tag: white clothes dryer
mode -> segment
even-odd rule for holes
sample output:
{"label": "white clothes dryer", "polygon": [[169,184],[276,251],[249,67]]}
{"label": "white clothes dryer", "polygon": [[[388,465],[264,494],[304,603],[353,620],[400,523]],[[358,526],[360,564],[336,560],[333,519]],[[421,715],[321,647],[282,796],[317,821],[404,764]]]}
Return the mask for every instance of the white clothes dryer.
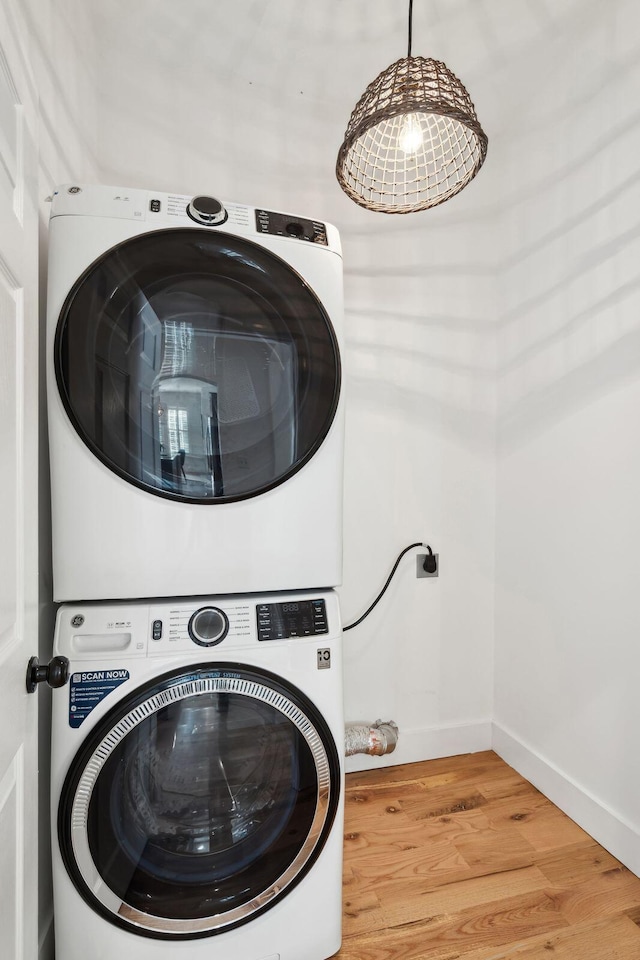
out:
{"label": "white clothes dryer", "polygon": [[52,745],[53,867],[56,953],[65,960],[209,960],[324,960],[340,948],[344,730],[342,699],[341,632],[337,596],[331,591],[318,592],[105,604],[64,605],[58,610],[54,654],[70,659],[70,685],[54,691]]}
{"label": "white clothes dryer", "polygon": [[343,321],[341,249],[336,229],[322,222],[200,197],[104,187],[70,186],[57,189],[51,209],[47,324],[48,403],[52,498],[54,599],[75,601],[333,587],[341,583],[343,424],[340,349]]}

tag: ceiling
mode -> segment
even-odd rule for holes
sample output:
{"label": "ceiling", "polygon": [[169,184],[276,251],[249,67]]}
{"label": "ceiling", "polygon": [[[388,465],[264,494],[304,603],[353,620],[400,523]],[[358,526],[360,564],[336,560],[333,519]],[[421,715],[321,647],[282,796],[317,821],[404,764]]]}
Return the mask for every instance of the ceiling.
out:
{"label": "ceiling", "polygon": [[[333,176],[335,157],[351,111],[366,86],[383,68],[406,53],[408,3],[388,0],[235,0],[231,3],[185,0],[178,4],[164,0],[109,0],[89,0],[97,38],[98,115],[102,119],[98,161],[107,180],[153,182],[156,188],[202,190],[215,178],[219,193],[252,203],[279,202],[289,194],[328,203],[349,218],[351,203],[342,198]],[[418,0],[414,5],[413,53],[443,60],[466,84],[489,139],[489,156],[481,178],[455,201],[457,209],[490,205],[493,188],[489,174],[506,128],[512,129],[522,116],[522,96],[527,94],[542,51],[565,41],[581,22],[574,15],[579,7],[582,18],[597,0]]]}

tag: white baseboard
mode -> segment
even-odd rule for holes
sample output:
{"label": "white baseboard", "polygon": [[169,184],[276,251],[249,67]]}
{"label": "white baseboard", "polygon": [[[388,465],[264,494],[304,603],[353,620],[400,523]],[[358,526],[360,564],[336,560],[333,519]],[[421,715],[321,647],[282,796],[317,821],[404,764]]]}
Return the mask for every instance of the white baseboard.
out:
{"label": "white baseboard", "polygon": [[391,754],[381,757],[358,755],[346,758],[345,767],[347,772],[353,772],[464,754],[478,752],[491,749],[492,735],[492,725],[490,720],[481,720],[470,723],[438,728],[407,730],[401,728],[396,750]]}
{"label": "white baseboard", "polygon": [[640,834],[632,825],[622,819],[612,810],[507,730],[494,722],[493,726],[492,747],[499,756],[522,776],[529,781],[600,844],[635,874],[640,877]]}

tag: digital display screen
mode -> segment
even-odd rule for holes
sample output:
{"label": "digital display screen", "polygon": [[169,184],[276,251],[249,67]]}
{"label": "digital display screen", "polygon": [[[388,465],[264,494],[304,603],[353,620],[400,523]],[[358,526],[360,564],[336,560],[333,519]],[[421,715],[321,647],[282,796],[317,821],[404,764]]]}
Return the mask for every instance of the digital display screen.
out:
{"label": "digital display screen", "polygon": [[328,633],[328,629],[325,600],[321,599],[313,599],[260,605],[256,607],[258,636],[258,640],[271,640],[310,636]]}

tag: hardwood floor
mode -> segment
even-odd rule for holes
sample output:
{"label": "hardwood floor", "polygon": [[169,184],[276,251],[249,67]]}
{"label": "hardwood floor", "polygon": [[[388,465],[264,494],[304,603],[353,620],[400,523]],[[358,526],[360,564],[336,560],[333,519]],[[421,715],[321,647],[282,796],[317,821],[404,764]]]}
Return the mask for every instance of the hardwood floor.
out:
{"label": "hardwood floor", "polygon": [[492,752],[487,752],[348,775],[346,790],[344,886],[344,937],[340,960],[640,960],[640,880]]}

